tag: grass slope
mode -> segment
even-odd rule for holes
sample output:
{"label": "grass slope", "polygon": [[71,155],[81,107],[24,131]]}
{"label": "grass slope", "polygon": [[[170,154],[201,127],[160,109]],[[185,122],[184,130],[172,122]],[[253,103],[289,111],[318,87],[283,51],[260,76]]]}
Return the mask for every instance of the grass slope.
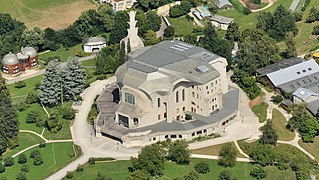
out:
{"label": "grass slope", "polygon": [[276,109],[273,109],[272,114],[272,121],[274,128],[276,131],[278,135],[278,139],[280,140],[289,141],[294,139],[295,135],[293,132],[291,132],[285,128],[287,122],[285,118],[281,113],[281,112]]}
{"label": "grass slope", "polygon": [[194,21],[188,21],[185,16],[183,16],[178,18],[173,18],[167,17],[167,18],[171,25],[172,26],[175,28],[175,35],[179,37],[188,34],[192,33],[193,28],[197,27],[194,25]]}
{"label": "grass slope", "polygon": [[317,136],[314,138],[314,142],[312,143],[303,143],[302,140],[299,140],[298,144],[310,153],[318,160],[319,160],[319,136]]}
{"label": "grass slope", "polygon": [[52,27],[58,29],[65,28],[76,20],[84,10],[97,8],[95,7],[97,6],[89,2],[89,0],[50,0],[52,1],[44,0],[0,0],[0,13],[8,13],[15,18],[25,23],[28,27],[37,26],[41,28]]}
{"label": "grass slope", "polygon": [[259,123],[263,123],[266,120],[267,116],[267,109],[269,105],[267,103],[263,102],[259,104],[252,107],[252,111],[257,115],[259,119]]}
{"label": "grass slope", "polygon": [[[196,154],[211,155],[218,156],[219,154],[219,152],[224,145],[229,144],[227,143],[223,144],[221,144],[213,146],[206,147],[198,149],[196,149],[192,150],[192,153]],[[236,145],[232,142],[231,141],[231,145],[235,147],[237,152],[237,155],[236,156],[241,158],[245,158],[246,157],[242,155],[235,146]]]}

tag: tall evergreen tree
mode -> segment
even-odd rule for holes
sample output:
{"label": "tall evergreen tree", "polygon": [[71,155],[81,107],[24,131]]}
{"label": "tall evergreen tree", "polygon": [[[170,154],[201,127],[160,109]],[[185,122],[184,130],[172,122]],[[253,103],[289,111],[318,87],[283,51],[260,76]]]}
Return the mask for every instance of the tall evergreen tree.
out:
{"label": "tall evergreen tree", "polygon": [[5,152],[6,148],[12,145],[17,139],[19,128],[19,123],[16,111],[15,110],[12,106],[10,96],[7,89],[5,84],[5,80],[1,77],[0,78],[0,112],[1,110],[0,117],[0,155],[4,152]]}
{"label": "tall evergreen tree", "polygon": [[296,57],[297,55],[297,51],[295,46],[295,42],[294,42],[292,33],[289,33],[286,38],[285,43],[287,47],[283,54],[285,58],[287,58]]}
{"label": "tall evergreen tree", "polygon": [[239,27],[237,23],[235,22],[233,22],[228,26],[227,31],[225,36],[225,40],[226,39],[230,41],[238,41],[239,39],[240,34],[239,29]]}
{"label": "tall evergreen tree", "polygon": [[84,90],[85,86],[85,78],[87,77],[87,73],[85,69],[81,68],[80,63],[78,60],[79,59],[73,58],[75,59],[70,59],[63,70],[65,73],[63,80],[64,84],[64,86],[63,95],[66,100],[71,100],[71,99],[75,100],[78,95]]}
{"label": "tall evergreen tree", "polygon": [[260,142],[263,144],[268,144],[275,145],[277,143],[278,137],[278,136],[271,122],[272,121],[267,121],[266,125],[264,125],[261,129],[262,133],[263,133],[260,139]]}
{"label": "tall evergreen tree", "polygon": [[50,61],[46,68],[46,70],[43,81],[40,87],[39,100],[40,100],[42,104],[52,106],[57,105],[60,100],[62,99],[63,79],[62,74],[63,76],[61,65],[59,61],[57,60],[52,60],[54,61]]}

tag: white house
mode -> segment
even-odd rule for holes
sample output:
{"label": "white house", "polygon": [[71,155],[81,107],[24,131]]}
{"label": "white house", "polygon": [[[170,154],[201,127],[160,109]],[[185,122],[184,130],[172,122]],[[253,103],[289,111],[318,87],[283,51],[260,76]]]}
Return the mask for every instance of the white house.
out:
{"label": "white house", "polygon": [[96,52],[100,51],[103,47],[106,47],[106,39],[102,37],[93,37],[85,39],[83,41],[83,46],[84,52],[89,53]]}

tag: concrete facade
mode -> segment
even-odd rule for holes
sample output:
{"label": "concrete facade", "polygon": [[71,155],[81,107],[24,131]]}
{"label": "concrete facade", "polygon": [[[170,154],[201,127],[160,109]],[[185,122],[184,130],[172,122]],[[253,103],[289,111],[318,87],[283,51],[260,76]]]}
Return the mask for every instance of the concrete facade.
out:
{"label": "concrete facade", "polygon": [[136,1],[137,0],[100,0],[101,5],[103,3],[109,3],[113,8],[113,10],[114,12],[126,10],[126,9],[131,8]]}
{"label": "concrete facade", "polygon": [[[191,139],[203,135],[207,135],[222,131],[223,126],[238,116],[238,90],[229,90],[226,74],[226,69],[227,63],[226,59],[211,53],[204,49],[177,41],[164,41],[154,46],[143,48],[127,55],[127,62],[116,70],[117,83],[116,84],[119,94],[118,99],[109,97],[109,102],[116,102],[113,107],[114,117],[111,112],[107,115],[100,114],[96,122],[97,126],[95,128],[98,135],[104,135],[119,140],[123,145],[128,147],[135,146],[141,146],[168,139]],[[114,92],[112,89],[107,92]]]}

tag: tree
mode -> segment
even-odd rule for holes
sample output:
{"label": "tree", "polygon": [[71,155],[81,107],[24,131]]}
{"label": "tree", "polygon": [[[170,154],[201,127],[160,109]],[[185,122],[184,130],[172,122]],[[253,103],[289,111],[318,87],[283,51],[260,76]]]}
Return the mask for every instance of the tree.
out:
{"label": "tree", "polygon": [[73,178],[73,172],[71,171],[67,171],[66,178],[69,179]]}
{"label": "tree", "polygon": [[293,39],[293,36],[290,32],[287,36],[286,40],[285,41],[286,47],[287,45],[286,51],[285,49],[283,56],[284,54],[284,57],[288,59],[289,58],[298,56],[297,55],[297,51],[295,45],[295,43]]}
{"label": "tree", "polygon": [[54,60],[58,60],[58,62],[62,62],[61,61],[62,58],[59,56],[51,56],[49,57],[44,60],[44,64],[46,65],[50,64],[48,63]]}
{"label": "tree", "polygon": [[250,175],[254,177],[259,180],[262,179],[266,178],[267,174],[267,173],[262,167],[258,166],[254,168],[253,168],[251,172],[250,171]]}
{"label": "tree", "polygon": [[265,125],[261,128],[262,136],[260,138],[259,142],[263,144],[267,144],[276,145],[278,138],[278,136],[274,128],[273,127],[272,123],[269,119],[266,124],[267,125]]}
{"label": "tree", "polygon": [[96,68],[95,73],[98,74],[105,74],[114,73],[118,67],[124,63],[124,55],[121,51],[119,46],[117,45],[111,45],[113,46],[108,46],[102,49],[98,55],[96,59]]}
{"label": "tree", "polygon": [[38,95],[31,92],[29,93],[28,94],[26,98],[26,103],[29,104],[37,103],[39,99],[38,100]]}
{"label": "tree", "polygon": [[62,118],[68,120],[73,120],[75,117],[75,110],[71,108],[68,109],[63,112]]}
{"label": "tree", "polygon": [[175,28],[172,26],[168,26],[164,31],[164,36],[167,37],[173,37],[175,33]]}
{"label": "tree", "polygon": [[190,173],[184,176],[184,180],[197,180],[198,178],[198,174],[194,171],[190,171]]}
{"label": "tree", "polygon": [[202,161],[200,162],[195,164],[194,168],[196,172],[200,173],[205,174],[209,172],[210,172],[209,166],[208,163]]}
{"label": "tree", "polygon": [[219,174],[218,180],[230,180],[231,179],[231,175],[229,171],[227,170],[223,170],[222,172],[221,170],[220,176]]}
{"label": "tree", "polygon": [[133,172],[133,174],[132,172],[130,176],[125,179],[129,180],[147,180],[149,179],[148,175],[144,173],[144,172],[140,170],[137,170]]}
{"label": "tree", "polygon": [[254,161],[262,166],[271,165],[276,161],[276,154],[272,146],[268,144],[262,145],[264,144],[258,144],[256,145],[255,145],[249,154],[249,155]]}
{"label": "tree", "polygon": [[150,30],[148,30],[145,35],[144,40],[144,44],[145,46],[154,45],[160,42],[160,39],[156,37],[156,33],[154,31]]}
{"label": "tree", "polygon": [[86,38],[94,36],[96,36],[105,32],[106,32],[106,30],[104,24],[101,20],[100,13],[99,13],[95,10],[91,9],[82,13],[80,17],[73,23],[73,25],[77,31],[79,36],[82,38]]}
{"label": "tree", "polygon": [[17,142],[19,127],[19,122],[16,111],[12,106],[10,96],[8,91],[6,87],[5,81],[1,76],[0,79],[0,112],[1,110],[0,117],[0,125],[1,123],[0,130],[0,155],[7,150],[6,149],[6,148]]}
{"label": "tree", "polygon": [[63,30],[57,31],[57,35],[56,35],[62,45],[67,48],[72,47],[76,45],[81,42],[83,37],[80,36],[77,27],[75,25],[71,25]]}
{"label": "tree", "polygon": [[27,158],[25,154],[20,154],[18,157],[18,163],[21,164],[25,164],[27,162]]}
{"label": "tree", "polygon": [[239,39],[240,34],[239,29],[239,27],[237,23],[235,22],[233,22],[228,26],[227,31],[225,36],[225,40],[226,39],[230,41],[236,41],[236,43]]}
{"label": "tree", "polygon": [[30,155],[30,158],[34,158],[35,156],[40,154],[40,151],[38,150],[33,150]]}
{"label": "tree", "polygon": [[27,114],[26,124],[27,123],[36,123],[36,119],[40,117],[38,116],[40,116],[38,111],[32,110]]}
{"label": "tree", "polygon": [[305,22],[307,23],[311,23],[319,20],[319,11],[314,7],[313,6],[310,10],[309,14]]}
{"label": "tree", "polygon": [[195,34],[191,33],[192,34],[187,34],[183,37],[183,41],[190,44],[196,45],[197,41],[197,36]]}
{"label": "tree", "polygon": [[218,164],[225,167],[231,167],[235,166],[236,160],[236,150],[234,146],[228,143],[229,144],[224,145],[221,149],[219,153],[219,155]]}
{"label": "tree", "polygon": [[41,29],[37,27],[33,27],[33,28],[29,30],[30,29],[25,29],[23,32],[21,36],[22,44],[25,46],[29,46],[37,48],[35,49],[40,49],[40,48],[44,43],[44,33]]}
{"label": "tree", "polygon": [[205,49],[214,53],[227,59],[229,66],[232,62],[231,52],[233,48],[231,43],[228,41],[218,36],[216,31],[211,24],[209,24],[205,27],[204,31],[204,35],[200,40],[200,45],[205,48]]}
{"label": "tree", "polygon": [[78,59],[73,58],[75,59],[70,59],[67,63],[64,70],[63,85],[63,93],[64,99],[69,100],[76,100],[76,97],[84,90],[85,86],[85,78],[87,77],[87,73],[85,69],[83,69],[80,65],[80,61],[79,63]]}
{"label": "tree", "polygon": [[61,65],[59,61],[57,60],[53,60],[47,65],[45,74],[43,80],[43,81],[40,87],[39,99],[42,104],[52,106],[57,105],[61,98],[63,80],[62,76],[63,76]]}
{"label": "tree", "polygon": [[100,172],[98,172],[97,177],[96,176],[95,180],[112,180],[112,178],[109,178],[104,175]]}
{"label": "tree", "polygon": [[158,31],[160,29],[162,20],[161,21],[161,17],[157,15],[155,11],[151,11],[145,14],[142,12],[138,11],[137,14],[136,18],[137,20],[137,27],[139,28],[138,31],[139,36],[141,36],[145,37],[145,33],[146,33],[150,30],[154,32]]}
{"label": "tree", "polygon": [[154,145],[145,146],[141,151],[137,158],[131,157],[131,161],[132,165],[131,169],[134,171],[136,170],[140,170],[148,173],[153,176],[159,176],[163,174],[165,158],[164,154],[164,150],[157,144],[152,144]]}
{"label": "tree", "polygon": [[123,11],[120,11],[115,14],[115,21],[113,29],[111,30],[110,37],[110,43],[112,44],[119,43],[121,39],[122,39],[127,36],[127,30],[129,27],[129,23],[128,25],[129,18],[127,13]]}
{"label": "tree", "polygon": [[19,172],[16,177],[16,180],[26,180],[27,178],[25,172]]}
{"label": "tree", "polygon": [[6,167],[10,167],[14,165],[14,159],[12,157],[9,157],[5,158],[3,163]]}
{"label": "tree", "polygon": [[238,60],[238,68],[243,71],[247,72],[250,75],[254,74],[257,69],[271,64],[280,60],[279,53],[279,49],[275,42],[260,30],[256,29],[245,29],[242,33],[239,43],[239,51],[237,52]]}
{"label": "tree", "polygon": [[107,4],[101,4],[98,9],[97,13],[99,14],[99,18],[101,22],[103,25],[103,27],[106,32],[110,32],[113,29],[114,25],[114,21],[115,15],[111,6]]}
{"label": "tree", "polygon": [[234,73],[231,77],[231,80],[237,84],[238,84],[239,87],[242,88],[250,99],[253,99],[260,95],[261,91],[260,87],[258,86],[257,85],[256,78],[255,78],[251,76],[246,72],[240,69],[236,68],[234,69]]}
{"label": "tree", "polygon": [[39,166],[39,165],[43,164],[43,160],[41,154],[36,155],[33,159],[33,163],[35,166]]}
{"label": "tree", "polygon": [[29,168],[27,164],[23,164],[21,167],[21,172],[25,172],[25,173],[29,172]]}
{"label": "tree", "polygon": [[186,141],[184,140],[175,140],[170,146],[168,152],[167,158],[172,161],[176,162],[178,164],[189,164],[190,160],[190,156],[191,154],[189,148],[188,150],[188,145]]}

